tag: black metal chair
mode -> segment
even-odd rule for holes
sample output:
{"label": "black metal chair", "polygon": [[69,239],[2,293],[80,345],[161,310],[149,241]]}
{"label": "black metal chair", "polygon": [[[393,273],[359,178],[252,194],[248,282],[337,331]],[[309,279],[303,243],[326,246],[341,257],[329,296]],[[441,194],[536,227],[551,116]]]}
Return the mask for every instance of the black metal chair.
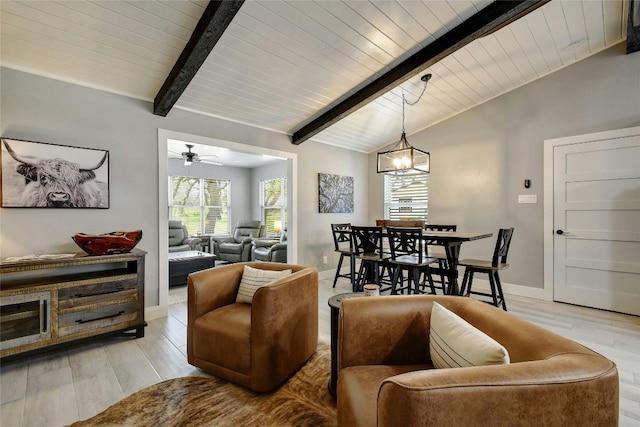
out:
{"label": "black metal chair", "polygon": [[[444,250],[442,250],[442,246],[428,246],[427,251],[427,256],[432,258],[436,258],[438,262],[438,266],[441,271],[447,269],[448,269],[447,256]],[[457,225],[426,224],[424,226],[424,230],[429,231],[449,232],[453,232],[457,231]],[[443,274],[440,274],[440,279],[439,281],[444,294],[446,294],[447,285],[445,280],[447,276]]]}
{"label": "black metal chair", "polygon": [[[429,283],[432,295],[436,293],[434,283],[429,270],[429,264],[437,262],[436,258],[427,257],[424,251],[422,233],[422,228],[392,227],[387,227],[387,231],[391,255],[389,262],[393,270],[393,274],[391,294],[395,294],[406,289],[409,294],[414,293],[415,294],[424,293],[425,282]],[[403,270],[408,272],[407,279],[407,286],[404,286]],[[420,278],[423,273],[426,279],[422,282]],[[403,284],[398,288],[399,280]],[[413,282],[413,292],[411,286]]]}
{"label": "black metal chair", "polygon": [[[340,224],[331,224],[335,252],[339,252],[340,256],[333,283],[333,287],[336,288],[337,281],[339,277],[349,279],[352,285],[352,290],[355,289],[356,278],[355,265],[355,252],[353,248],[353,243],[351,233],[351,223],[342,223]],[[343,261],[345,257],[349,258],[349,273],[343,274],[341,272]]]}
{"label": "black metal chair", "polygon": [[[365,283],[374,283],[380,286],[381,293],[387,290],[391,289],[391,273],[388,262],[389,256],[383,252],[383,240],[382,227],[372,226],[352,226],[352,232],[353,244],[355,252],[355,257],[361,261],[354,288],[354,292],[362,291]],[[382,283],[388,284],[388,288],[382,288]],[[385,278],[384,273],[386,269],[389,275]]]}
{"label": "black metal chair", "polygon": [[[507,228],[505,229],[500,229],[496,243],[492,260],[488,261],[484,260],[466,259],[459,261],[458,265],[465,267],[464,277],[461,289],[460,295],[467,296],[473,294],[491,298],[491,301],[483,301],[498,307],[502,307],[504,311],[507,311],[506,304],[498,272],[509,267],[507,259],[514,228]],[[474,273],[484,273],[488,274],[491,289],[491,293],[472,291],[472,286]]]}

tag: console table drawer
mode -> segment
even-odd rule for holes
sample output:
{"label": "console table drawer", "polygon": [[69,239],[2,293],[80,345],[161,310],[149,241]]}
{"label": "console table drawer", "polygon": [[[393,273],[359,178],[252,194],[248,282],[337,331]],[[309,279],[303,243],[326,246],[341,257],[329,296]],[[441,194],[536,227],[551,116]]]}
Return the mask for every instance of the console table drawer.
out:
{"label": "console table drawer", "polygon": [[72,308],[83,307],[101,303],[123,301],[136,299],[137,295],[137,278],[134,274],[123,278],[112,279],[108,282],[77,286],[60,289],[58,293],[58,306],[60,311]]}
{"label": "console table drawer", "polygon": [[107,305],[102,307],[94,307],[90,309],[71,312],[59,315],[58,320],[58,335],[63,336],[99,329],[107,328],[134,321],[137,319],[138,311],[138,305],[137,301],[124,303]]}

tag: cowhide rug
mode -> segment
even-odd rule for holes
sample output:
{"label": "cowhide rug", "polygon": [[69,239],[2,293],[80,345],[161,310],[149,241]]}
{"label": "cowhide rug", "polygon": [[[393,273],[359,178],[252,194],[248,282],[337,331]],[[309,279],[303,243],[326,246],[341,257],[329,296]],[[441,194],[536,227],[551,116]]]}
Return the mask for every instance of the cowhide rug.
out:
{"label": "cowhide rug", "polygon": [[320,343],[317,351],[305,365],[281,387],[272,393],[262,394],[256,393],[218,378],[196,377],[185,377],[163,381],[139,391],[123,399],[92,418],[72,424],[73,427],[116,426],[258,426],[262,427],[275,426],[337,426],[335,401],[329,394],[327,389],[330,373],[330,346],[325,343]]}

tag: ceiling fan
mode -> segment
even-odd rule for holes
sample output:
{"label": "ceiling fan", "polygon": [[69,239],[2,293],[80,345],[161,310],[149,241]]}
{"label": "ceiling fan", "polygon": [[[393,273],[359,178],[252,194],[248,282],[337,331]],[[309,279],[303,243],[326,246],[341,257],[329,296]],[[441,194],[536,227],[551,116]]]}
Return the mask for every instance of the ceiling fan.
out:
{"label": "ceiling fan", "polygon": [[201,156],[191,150],[194,148],[194,144],[185,144],[188,151],[180,153],[169,152],[172,154],[180,157],[171,157],[174,158],[180,158],[184,159],[184,165],[188,166],[195,162],[200,162],[213,165],[222,165],[222,163],[214,160],[206,159],[209,157],[218,157],[215,155],[205,155]]}

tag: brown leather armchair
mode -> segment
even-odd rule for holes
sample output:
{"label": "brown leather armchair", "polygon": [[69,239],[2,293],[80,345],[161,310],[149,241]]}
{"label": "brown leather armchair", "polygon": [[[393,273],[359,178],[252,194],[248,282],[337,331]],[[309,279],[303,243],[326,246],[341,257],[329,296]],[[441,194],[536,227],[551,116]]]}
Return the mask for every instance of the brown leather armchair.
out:
{"label": "brown leather armchair", "polygon": [[[189,363],[211,373],[258,392],[267,392],[277,387],[298,370],[316,350],[318,338],[318,272],[316,268],[290,264],[257,262],[233,264],[190,274],[188,280],[187,354]],[[235,302],[245,264],[263,270],[279,270],[292,269],[292,274],[258,289],[255,293],[251,304]]]}
{"label": "brown leather armchair", "polygon": [[[613,362],[581,345],[496,308],[470,298],[450,296],[424,296],[412,295],[344,299],[339,314],[337,407],[339,426],[440,426],[617,426],[619,414],[619,385],[617,368]],[[509,352],[511,364],[443,369],[434,369],[429,356],[430,315],[433,301],[436,301],[503,345]]]}

